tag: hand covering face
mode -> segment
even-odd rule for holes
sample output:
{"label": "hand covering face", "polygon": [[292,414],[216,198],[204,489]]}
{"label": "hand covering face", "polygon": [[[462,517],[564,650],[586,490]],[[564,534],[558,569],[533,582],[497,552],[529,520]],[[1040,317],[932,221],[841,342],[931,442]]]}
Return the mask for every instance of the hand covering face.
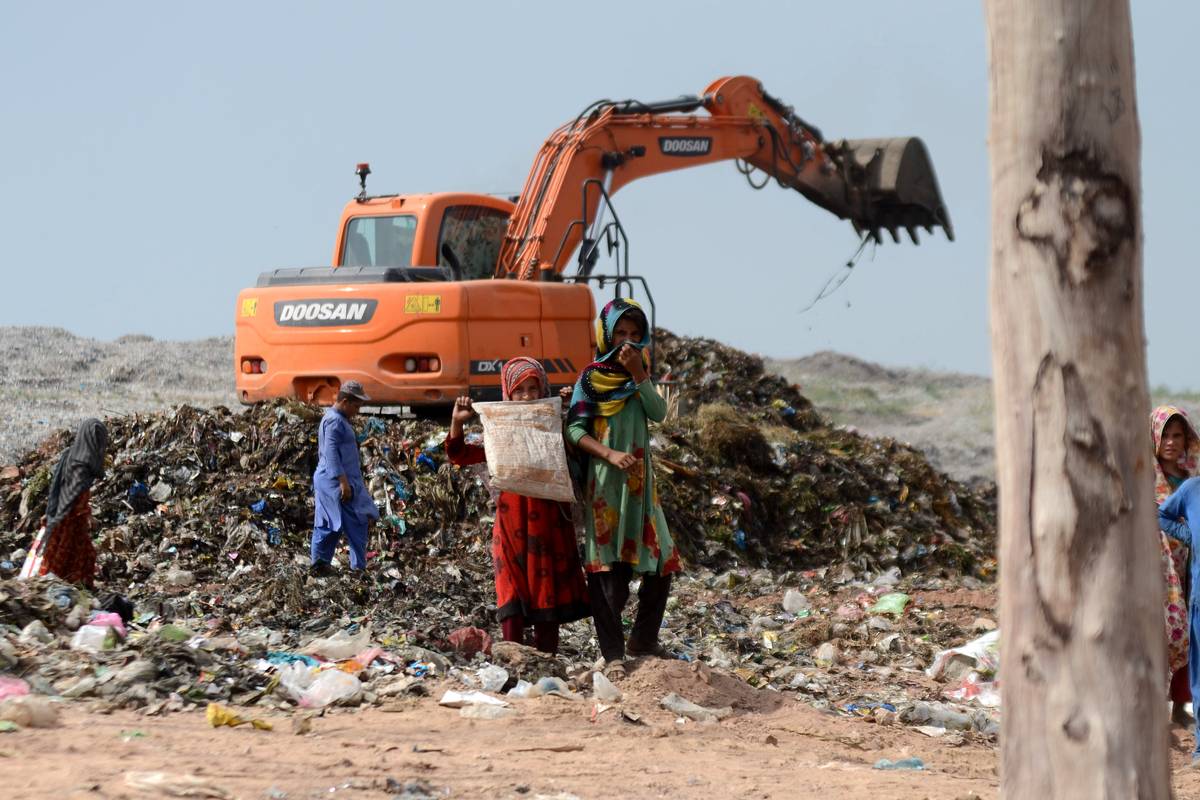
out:
{"label": "hand covering face", "polygon": [[618,320],[627,315],[636,316],[643,333],[641,341],[627,343],[641,351],[644,364],[649,365],[648,349],[652,338],[643,308],[633,299],[619,298],[611,301],[604,307],[596,323],[596,334],[598,358],[583,370],[575,386],[571,399],[569,421],[613,416],[623,409],[627,400],[637,392],[637,387],[628,371],[620,364],[617,355],[620,349],[612,344]]}

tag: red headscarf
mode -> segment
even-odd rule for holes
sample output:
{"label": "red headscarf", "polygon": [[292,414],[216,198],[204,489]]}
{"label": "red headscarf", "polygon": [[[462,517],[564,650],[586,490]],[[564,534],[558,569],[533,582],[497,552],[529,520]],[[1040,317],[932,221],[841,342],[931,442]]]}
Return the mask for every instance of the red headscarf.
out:
{"label": "red headscarf", "polygon": [[508,360],[504,365],[501,372],[502,400],[511,400],[511,395],[518,385],[532,377],[538,380],[541,388],[540,393],[542,397],[548,397],[550,387],[544,367],[538,360],[524,355]]}

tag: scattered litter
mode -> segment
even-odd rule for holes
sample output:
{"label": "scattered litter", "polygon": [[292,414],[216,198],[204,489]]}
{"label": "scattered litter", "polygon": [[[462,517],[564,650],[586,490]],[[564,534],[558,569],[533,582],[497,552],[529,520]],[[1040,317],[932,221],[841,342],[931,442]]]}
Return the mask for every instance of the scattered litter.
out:
{"label": "scattered litter", "polygon": [[510,707],[493,705],[465,705],[460,708],[460,716],[466,718],[493,720],[516,716],[517,710]]}
{"label": "scattered litter", "polygon": [[622,698],[622,694],[618,688],[605,676],[599,671],[595,671],[592,676],[593,682],[593,693],[596,699],[608,703],[619,702]]}
{"label": "scattered litter", "polygon": [[505,707],[509,706],[509,702],[478,691],[472,691],[462,692],[454,690],[447,690],[439,701],[439,705],[452,708],[460,708],[471,705],[489,705]]}
{"label": "scattered litter", "polygon": [[875,763],[874,768],[880,770],[925,770],[925,763],[920,758],[912,757],[894,761],[887,759],[880,759]]}
{"label": "scattered litter", "polygon": [[726,718],[732,714],[732,708],[706,708],[691,702],[672,692],[661,699],[660,705],[664,708],[679,716],[686,717],[698,722],[714,722]]}
{"label": "scattered litter", "polygon": [[257,730],[273,731],[273,725],[265,720],[257,718],[246,719],[227,708],[215,703],[209,703],[206,710],[206,718],[211,727],[237,727],[248,723]]}

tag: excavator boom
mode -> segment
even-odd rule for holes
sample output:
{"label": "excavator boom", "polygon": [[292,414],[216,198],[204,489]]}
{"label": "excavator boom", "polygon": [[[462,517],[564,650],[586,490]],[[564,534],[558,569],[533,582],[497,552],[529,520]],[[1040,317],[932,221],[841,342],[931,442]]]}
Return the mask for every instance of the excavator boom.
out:
{"label": "excavator boom", "polygon": [[609,197],[625,184],[644,176],[733,159],[748,177],[757,170],[782,187],[793,189],[840,218],[850,221],[856,231],[881,243],[884,229],[898,242],[901,228],[917,243],[917,229],[942,228],[951,240],[953,231],[927,151],[919,138],[874,139],[825,141],[819,130],[796,115],[792,109],[765,92],[756,80],[745,76],[718,79],[701,94],[652,103],[629,101],[596,103],[551,135],[539,152],[509,224],[495,274],[530,279],[544,272],[561,273],[575,248],[584,241],[601,208],[602,193],[586,191],[589,183],[599,183]]}

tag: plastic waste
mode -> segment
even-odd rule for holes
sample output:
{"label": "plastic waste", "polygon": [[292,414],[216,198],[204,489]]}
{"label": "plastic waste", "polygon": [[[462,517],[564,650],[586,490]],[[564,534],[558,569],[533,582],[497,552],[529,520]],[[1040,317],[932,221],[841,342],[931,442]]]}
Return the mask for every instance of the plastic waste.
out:
{"label": "plastic waste", "polygon": [[661,699],[659,705],[675,714],[692,719],[698,722],[714,722],[729,716],[733,713],[731,707],[713,708],[703,707],[691,702],[672,692]]}
{"label": "plastic waste", "polygon": [[508,691],[506,696],[518,699],[526,699],[532,696],[533,684],[523,679],[519,679],[514,687]]}
{"label": "plastic waste", "polygon": [[273,730],[272,724],[260,718],[245,719],[226,707],[216,703],[209,703],[206,709],[206,719],[212,727],[237,727],[248,723],[255,729],[268,731]]}
{"label": "plastic waste", "polygon": [[307,654],[319,656],[329,661],[339,661],[352,658],[369,646],[371,634],[367,627],[354,634],[342,630],[327,638],[318,638],[311,641],[301,652]]}
{"label": "plastic waste", "polygon": [[360,699],[363,691],[361,681],[355,676],[336,669],[330,669],[319,673],[300,697],[299,706],[306,708],[321,708],[335,703],[352,704]]}
{"label": "plastic waste", "polygon": [[28,683],[20,678],[0,675],[0,700],[27,695],[30,693],[30,688]]}
{"label": "plastic waste", "polygon": [[321,664],[319,660],[309,655],[280,651],[269,651],[267,657],[267,661],[272,664],[279,665],[284,665],[298,663],[309,666],[315,667]]}
{"label": "plastic waste", "polygon": [[789,614],[796,615],[811,608],[811,604],[807,597],[801,592],[794,589],[790,589],[785,592],[782,604],[783,610]]}
{"label": "plastic waste", "polygon": [[618,688],[605,676],[601,672],[597,671],[593,673],[593,693],[596,699],[606,702],[616,702],[622,700],[622,694]]}
{"label": "plastic waste", "polygon": [[490,655],[492,650],[493,640],[487,632],[477,627],[469,626],[457,629],[449,634],[447,640],[454,650],[468,657],[480,652]]}
{"label": "plastic waste", "polygon": [[979,673],[971,672],[963,680],[962,684],[956,689],[945,691],[944,696],[950,699],[966,702],[973,701],[986,708],[998,708],[1001,703],[1001,696],[997,682],[981,680]]}
{"label": "plastic waste", "polygon": [[892,614],[897,616],[902,615],[910,600],[910,596],[904,593],[895,592],[883,595],[873,604],[869,610],[871,614]]}
{"label": "plastic waste", "polygon": [[70,643],[70,649],[91,653],[97,653],[103,650],[114,649],[119,641],[118,631],[107,625],[88,625],[80,626],[73,636]]}
{"label": "plastic waste", "polygon": [[119,613],[104,611],[97,611],[92,614],[87,624],[94,625],[107,626],[113,628],[122,639],[126,638],[127,632],[123,619]]}
{"label": "plastic waste", "polygon": [[299,660],[286,663],[279,671],[279,685],[285,695],[294,701],[299,702],[315,679],[318,673],[317,667]]}
{"label": "plastic waste", "polygon": [[483,705],[508,706],[509,702],[478,691],[472,691],[462,692],[454,690],[447,690],[439,701],[439,705],[452,708],[460,708],[471,705]]}
{"label": "plastic waste", "polygon": [[509,677],[508,671],[501,667],[495,665],[487,664],[477,670],[476,676],[483,691],[488,692],[499,692],[508,681]]}
{"label": "plastic waste", "polygon": [[[945,678],[955,680],[965,677],[966,673],[973,670],[983,676],[995,675],[999,667],[999,654],[1000,630],[993,630],[961,646],[938,652],[931,665],[926,671],[929,676],[936,679]],[[956,663],[960,668],[954,669]]]}
{"label": "plastic waste", "polygon": [[901,571],[899,567],[893,566],[887,570],[878,574],[872,582],[872,585],[880,587],[897,585],[901,578]]}
{"label": "plastic waste", "polygon": [[925,770],[924,762],[920,758],[912,757],[894,761],[889,759],[881,759],[875,763],[874,768],[880,770]]}
{"label": "plastic waste", "polygon": [[170,624],[163,624],[155,632],[156,636],[161,639],[172,642],[187,642],[196,635],[191,631],[181,626]]}
{"label": "plastic waste", "polygon": [[534,697],[548,695],[552,695],[572,700],[578,700],[582,699],[579,695],[571,691],[565,682],[560,678],[553,676],[546,676],[541,678],[535,683],[530,691],[529,696]]}
{"label": "plastic waste", "polygon": [[836,646],[831,642],[825,642],[816,649],[813,656],[814,661],[820,666],[827,667],[832,665],[838,662],[840,655]]}
{"label": "plastic waste", "polygon": [[167,571],[164,576],[164,582],[168,587],[175,588],[181,588],[193,585],[195,582],[195,577],[193,573],[187,570],[172,568]]}
{"label": "plastic waste", "polygon": [[514,716],[518,713],[515,708],[491,705],[468,705],[460,708],[459,715],[464,718],[494,720]]}

